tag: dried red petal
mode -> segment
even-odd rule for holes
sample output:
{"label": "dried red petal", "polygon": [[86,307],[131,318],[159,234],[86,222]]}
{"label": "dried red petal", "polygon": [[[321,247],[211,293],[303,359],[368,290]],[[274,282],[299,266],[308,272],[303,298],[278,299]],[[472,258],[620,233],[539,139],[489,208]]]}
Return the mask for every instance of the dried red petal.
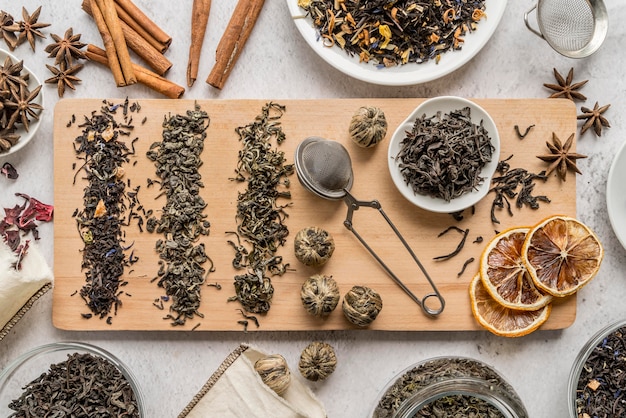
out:
{"label": "dried red petal", "polygon": [[43,203],[38,200],[25,194],[17,193],[15,194],[28,200],[29,205],[27,209],[23,212],[21,217],[24,218],[29,219],[33,217],[37,220],[47,222],[52,220],[53,216],[53,211],[54,209],[52,205],[48,205]]}
{"label": "dried red petal", "polygon": [[0,170],[0,173],[4,175],[9,179],[16,179],[20,176],[19,175],[16,169],[9,162],[5,162]]}
{"label": "dried red petal", "polygon": [[21,239],[18,230],[9,230],[11,231],[7,231],[2,235],[4,235],[4,239],[7,244],[12,251],[16,251],[20,243]]}
{"label": "dried red petal", "polygon": [[20,216],[26,205],[25,203],[23,206],[16,205],[14,208],[4,208],[5,214],[5,218],[2,220],[8,225],[16,225]]}

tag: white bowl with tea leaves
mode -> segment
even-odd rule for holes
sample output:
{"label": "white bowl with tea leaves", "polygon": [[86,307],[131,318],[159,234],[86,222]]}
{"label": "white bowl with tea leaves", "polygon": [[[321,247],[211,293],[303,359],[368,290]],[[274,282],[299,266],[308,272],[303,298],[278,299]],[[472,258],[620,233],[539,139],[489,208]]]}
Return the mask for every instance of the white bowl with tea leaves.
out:
{"label": "white bowl with tea leaves", "polygon": [[487,195],[493,175],[498,165],[500,152],[500,137],[495,123],[489,114],[479,105],[469,100],[454,96],[442,96],[423,101],[397,128],[390,139],[388,150],[388,165],[390,174],[396,187],[405,198],[420,208],[436,213],[452,213],[459,212],[474,205]]}
{"label": "white bowl with tea leaves", "polygon": [[[44,90],[40,81],[34,73],[23,64],[23,61],[7,51],[0,49],[0,68],[5,67],[5,71],[9,69],[8,67],[16,67],[10,72],[14,73],[16,69],[18,74],[13,74],[16,77],[25,81],[24,89],[20,93],[19,86],[19,82],[15,81],[14,77],[12,83],[16,95],[23,95],[25,99],[39,88],[38,94],[28,102],[32,104],[28,109],[21,110],[20,114],[14,115],[15,111],[6,102],[14,102],[10,88],[8,91],[8,97],[0,96],[0,103],[5,104],[0,111],[0,156],[6,156],[14,153],[25,147],[32,139],[40,128],[42,108],[44,101]],[[14,123],[10,127],[3,124],[2,119],[7,123],[11,121],[12,117],[16,118]],[[3,90],[1,84],[0,90]]]}

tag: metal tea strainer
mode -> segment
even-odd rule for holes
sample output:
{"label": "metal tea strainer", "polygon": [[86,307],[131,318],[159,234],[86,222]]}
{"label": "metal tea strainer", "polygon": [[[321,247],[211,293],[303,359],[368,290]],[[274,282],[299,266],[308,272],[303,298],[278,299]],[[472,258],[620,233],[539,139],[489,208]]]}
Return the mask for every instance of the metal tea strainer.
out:
{"label": "metal tea strainer", "polygon": [[[608,30],[608,15],[603,0],[538,0],[537,4],[523,16],[528,29],[548,42],[551,47],[559,53],[570,58],[584,58],[594,53],[602,45]],[[529,14],[536,9],[536,21],[539,27],[539,31],[533,28],[529,22]]]}
{"label": "metal tea strainer", "polygon": [[[434,283],[421,263],[406,241],[385,213],[377,200],[369,201],[360,201],[354,198],[349,192],[353,183],[353,175],[350,156],[344,146],[337,142],[318,137],[309,137],[302,141],[298,146],[295,153],[295,167],[298,178],[304,187],[316,195],[325,199],[336,200],[343,199],[348,208],[344,226],[351,231],[396,283],[413,301],[417,303],[426,314],[433,316],[439,315],[444,310],[445,302]],[[420,299],[399,279],[355,230],[352,223],[353,212],[361,207],[367,207],[377,209],[400,240],[420,269],[434,290]],[[438,302],[437,307],[429,306],[427,302],[433,298],[437,298]]]}

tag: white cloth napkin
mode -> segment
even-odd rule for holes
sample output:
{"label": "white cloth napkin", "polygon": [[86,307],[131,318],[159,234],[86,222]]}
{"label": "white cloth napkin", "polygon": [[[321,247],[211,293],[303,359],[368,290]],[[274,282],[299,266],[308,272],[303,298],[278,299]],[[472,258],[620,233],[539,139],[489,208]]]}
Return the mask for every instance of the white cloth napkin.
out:
{"label": "white cloth napkin", "polygon": [[231,418],[326,418],[326,413],[322,405],[306,385],[305,385],[292,373],[291,383],[282,397],[278,395],[266,385],[262,381],[259,375],[254,369],[254,363],[266,354],[242,344],[241,346],[229,355],[192,401],[177,418],[206,418],[210,417]]}
{"label": "white cloth napkin", "polygon": [[22,258],[20,270],[15,270],[12,266],[17,261],[17,257],[0,237],[0,341],[21,318],[38,298],[50,289],[53,279],[53,273],[35,244],[31,241],[27,254]]}

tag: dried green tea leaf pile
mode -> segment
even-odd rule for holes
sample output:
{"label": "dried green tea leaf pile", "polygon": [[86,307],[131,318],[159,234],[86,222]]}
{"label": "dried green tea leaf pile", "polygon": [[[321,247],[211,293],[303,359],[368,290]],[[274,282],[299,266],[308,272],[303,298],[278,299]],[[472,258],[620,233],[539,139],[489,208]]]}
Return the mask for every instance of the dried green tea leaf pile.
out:
{"label": "dried green tea leaf pile", "polygon": [[246,189],[238,194],[237,205],[237,235],[250,244],[250,250],[242,245],[234,245],[236,253],[233,263],[234,267],[248,270],[245,274],[235,276],[235,284],[236,296],[230,299],[239,301],[247,312],[263,313],[268,311],[274,290],[269,275],[281,275],[286,272],[287,267],[276,253],[279,247],[284,245],[289,231],[283,220],[288,216],[284,207],[276,203],[279,198],[291,198],[290,192],[280,189],[289,186],[289,177],[294,171],[294,164],[287,164],[284,152],[272,148],[272,139],[279,145],[286,139],[279,121],[286,108],[276,103],[268,103],[252,123],[236,129],[243,148],[239,151],[239,159],[234,180],[247,183]]}
{"label": "dried green tea leaf pile", "polygon": [[[75,147],[77,158],[85,161],[77,173],[83,171],[88,185],[84,188],[83,201],[84,207],[74,213],[78,229],[84,244],[81,267],[85,272],[86,283],[79,292],[93,314],[103,318],[116,311],[122,303],[119,297],[123,292],[118,289],[125,283],[121,280],[125,267],[134,263],[137,258],[125,252],[133,246],[123,247],[124,237],[123,227],[129,225],[132,219],[138,217],[143,222],[135,210],[138,205],[137,195],[139,187],[129,190],[130,182],[126,180],[123,166],[130,162],[130,156],[134,155],[134,147],[129,148],[123,138],[129,136],[133,128],[131,113],[139,110],[139,105],[135,103],[130,105],[127,100],[122,104],[104,103],[99,113],[95,112],[80,125],[83,130],[81,135],[75,139]],[[123,122],[118,122],[116,118],[119,109],[122,114]],[[91,313],[82,315],[87,318],[91,317]]]}
{"label": "dried green tea leaf pile", "polygon": [[[428,388],[434,384],[457,379],[465,379],[480,380],[489,385],[491,391],[499,393],[507,393],[510,398],[520,401],[513,388],[492,369],[481,363],[468,358],[446,358],[442,357],[428,361],[418,365],[403,373],[386,391],[379,401],[373,414],[373,418],[389,418],[395,416],[401,406],[415,394],[424,389]],[[469,417],[467,416],[498,418],[504,417],[501,411],[491,403],[478,397],[465,394],[451,394],[442,397],[436,398],[424,405],[414,416],[419,417]]]}
{"label": "dried green tea leaf pile", "polygon": [[448,51],[461,49],[467,33],[475,30],[479,21],[486,16],[485,12],[486,6],[484,0],[445,1],[439,0],[418,1],[414,0],[366,0],[362,1],[342,0],[299,0],[298,3],[313,20],[314,25],[326,46],[338,46],[351,56],[358,56],[361,62],[373,61],[382,66],[387,67],[412,63],[423,63],[434,59],[437,63],[443,54]]}
{"label": "dried green tea leaf pile", "polygon": [[203,264],[209,260],[203,243],[198,243],[200,236],[210,234],[210,224],[203,212],[206,204],[200,195],[200,189],[204,187],[198,170],[202,163],[200,156],[203,150],[206,133],[210,120],[208,114],[196,105],[195,109],[187,111],[186,115],[172,115],[163,121],[162,141],[153,143],[147,153],[147,157],[154,162],[161,189],[167,200],[161,211],[162,215],[159,220],[153,217],[148,219],[147,230],[162,233],[164,237],[156,241],[156,250],[160,258],[157,276],[159,286],[164,288],[168,297],[172,297],[171,313],[164,318],[172,320],[172,325],[184,325],[187,319],[204,316],[198,311],[201,299],[201,288],[205,281],[206,273]]}
{"label": "dried green tea leaf pile", "polygon": [[136,396],[128,380],[114,364],[103,358],[89,354],[74,353],[69,355],[66,361],[51,365],[47,371],[26,385],[21,396],[10,403],[8,407],[15,412],[8,416],[12,418],[32,417],[123,417],[136,418],[140,417]]}
{"label": "dried green tea leaf pile", "polygon": [[430,118],[424,115],[416,119],[412,129],[401,142],[396,159],[400,161],[399,168],[407,185],[417,194],[435,197],[449,201],[475,189],[485,180],[480,175],[482,168],[491,161],[494,148],[488,133],[481,122],[478,126],[471,121],[471,109],[468,107],[443,114],[439,112]]}

